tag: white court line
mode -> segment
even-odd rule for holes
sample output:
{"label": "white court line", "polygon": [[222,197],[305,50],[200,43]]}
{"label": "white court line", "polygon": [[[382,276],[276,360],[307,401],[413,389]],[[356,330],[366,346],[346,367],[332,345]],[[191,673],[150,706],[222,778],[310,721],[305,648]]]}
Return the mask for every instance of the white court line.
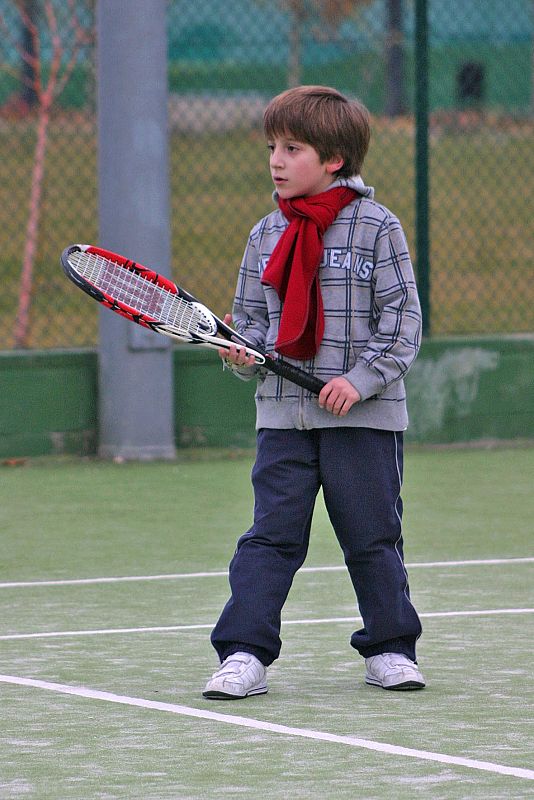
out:
{"label": "white court line", "polygon": [[[228,570],[214,571],[131,576],[115,576],[88,578],[5,582],[0,582],[0,589],[45,587],[77,585],[83,585],[130,582],[137,582],[224,577],[228,577]],[[503,558],[472,560],[461,560],[422,562],[412,562],[405,565],[407,569],[441,567],[484,566],[529,563],[534,562],[534,557],[519,557],[517,558]],[[300,568],[299,573],[337,572],[347,570],[343,564],[333,566],[307,567]]]}
{"label": "white court line", "polygon": [[[215,622],[184,625],[160,626],[65,631],[50,631],[31,633],[8,634],[0,635],[0,641],[26,639],[58,638],[65,637],[80,637],[134,633],[161,633],[213,629]],[[534,613],[534,608],[511,608],[509,609],[498,609],[434,612],[420,613],[418,617],[425,618],[467,617],[484,616],[529,614]],[[341,623],[353,624],[362,618],[354,617],[313,618],[296,620],[282,620],[282,626],[293,625],[337,624]]]}
{"label": "white court line", "polygon": [[503,765],[495,763],[405,747],[346,735],[339,735],[313,729],[292,727],[256,719],[209,711],[181,705],[126,696],[84,687],[77,687],[45,681],[0,674],[0,682],[117,704],[164,712],[273,733],[360,748],[390,755],[401,756],[515,777],[534,780],[534,770]]}

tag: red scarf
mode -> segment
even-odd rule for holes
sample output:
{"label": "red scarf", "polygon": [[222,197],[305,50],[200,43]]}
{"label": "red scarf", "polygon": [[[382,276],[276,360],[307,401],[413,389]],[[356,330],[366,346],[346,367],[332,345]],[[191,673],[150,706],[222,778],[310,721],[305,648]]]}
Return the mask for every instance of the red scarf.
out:
{"label": "red scarf", "polygon": [[319,348],[324,332],[324,313],[318,273],[323,251],[323,235],[341,210],[359,195],[354,190],[342,187],[337,187],[312,196],[293,198],[289,200],[279,199],[279,208],[290,223],[276,245],[263,274],[261,282],[274,288],[283,304],[278,336],[275,347],[276,351],[283,355],[302,360],[313,357]]}

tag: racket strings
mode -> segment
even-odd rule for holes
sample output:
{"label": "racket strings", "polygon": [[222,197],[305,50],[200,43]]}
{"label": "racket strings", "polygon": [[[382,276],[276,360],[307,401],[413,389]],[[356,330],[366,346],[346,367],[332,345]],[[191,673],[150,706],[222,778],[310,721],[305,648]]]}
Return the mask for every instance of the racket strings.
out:
{"label": "racket strings", "polygon": [[188,301],[117,263],[97,254],[78,251],[74,251],[69,256],[69,260],[78,273],[95,287],[116,301],[124,304],[138,313],[144,315],[184,333],[201,332],[211,327],[210,323],[200,311]]}

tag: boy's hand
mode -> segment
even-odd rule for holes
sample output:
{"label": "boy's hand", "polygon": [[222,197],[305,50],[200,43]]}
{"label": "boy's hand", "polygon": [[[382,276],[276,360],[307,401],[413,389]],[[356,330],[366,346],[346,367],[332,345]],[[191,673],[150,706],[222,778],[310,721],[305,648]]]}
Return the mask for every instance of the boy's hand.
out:
{"label": "boy's hand", "polygon": [[[246,353],[246,349],[242,346],[234,344],[231,344],[229,350],[222,348],[217,351],[222,360],[229,364],[237,366],[246,366],[250,367],[255,365],[255,359],[253,355],[247,356]],[[223,321],[228,325],[232,325],[232,318],[231,314],[226,314]]]}
{"label": "boy's hand", "polygon": [[337,416],[345,416],[349,411],[351,407],[361,399],[360,394],[348,380],[342,377],[335,377],[324,386],[319,395],[319,406],[323,408]]}

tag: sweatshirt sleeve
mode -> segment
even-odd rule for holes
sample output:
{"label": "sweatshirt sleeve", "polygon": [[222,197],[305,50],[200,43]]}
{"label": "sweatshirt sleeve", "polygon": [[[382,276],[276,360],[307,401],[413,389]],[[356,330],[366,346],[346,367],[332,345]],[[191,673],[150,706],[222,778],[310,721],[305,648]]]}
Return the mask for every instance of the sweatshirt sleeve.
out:
{"label": "sweatshirt sleeve", "polygon": [[[262,349],[265,347],[266,334],[268,329],[268,312],[263,287],[260,280],[260,274],[258,253],[254,241],[255,228],[249,238],[243,257],[238,276],[237,284],[232,313],[234,326],[239,333],[247,338],[253,346],[255,345]],[[262,367],[240,367],[225,365],[229,367],[236,376],[244,380],[248,380],[259,375],[262,371]]]}
{"label": "sweatshirt sleeve", "polygon": [[404,377],[414,360],[420,348],[421,327],[421,310],[411,261],[405,236],[399,221],[393,216],[388,216],[381,225],[377,235],[374,256],[374,270],[373,307],[371,311],[371,335],[367,343],[359,354],[355,366],[345,376],[358,391],[363,400],[381,394],[392,384]]}

